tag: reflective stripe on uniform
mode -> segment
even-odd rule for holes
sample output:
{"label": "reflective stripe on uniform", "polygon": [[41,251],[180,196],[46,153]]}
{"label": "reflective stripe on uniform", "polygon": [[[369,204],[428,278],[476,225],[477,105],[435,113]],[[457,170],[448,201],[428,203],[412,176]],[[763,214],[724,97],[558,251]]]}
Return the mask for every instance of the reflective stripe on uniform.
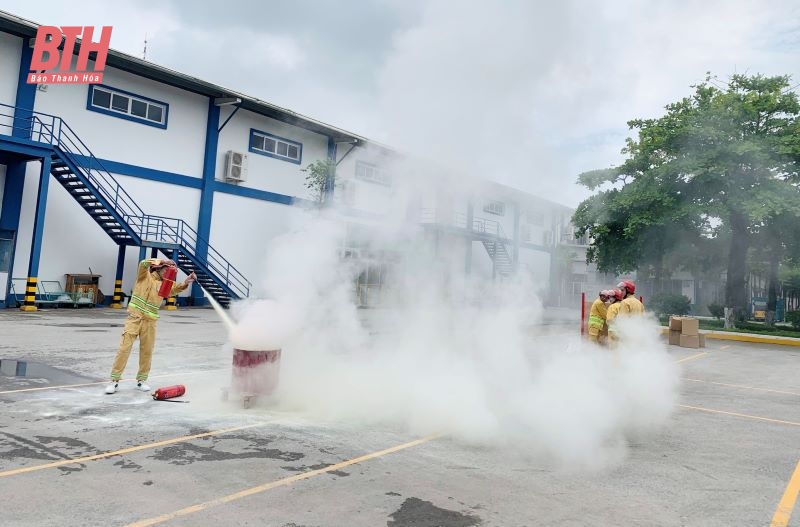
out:
{"label": "reflective stripe on uniform", "polygon": [[136,295],[132,295],[132,298],[137,300],[141,302],[146,306],[147,306],[156,310],[161,306],[153,304],[152,304],[148,302],[144,299]]}
{"label": "reflective stripe on uniform", "polygon": [[158,311],[160,306],[156,306],[147,302],[147,301],[136,295],[132,295],[129,306],[138,310],[153,318],[159,318]]}
{"label": "reflective stripe on uniform", "polygon": [[597,315],[590,315],[589,318],[589,326],[592,327],[602,327],[605,323],[605,319]]}

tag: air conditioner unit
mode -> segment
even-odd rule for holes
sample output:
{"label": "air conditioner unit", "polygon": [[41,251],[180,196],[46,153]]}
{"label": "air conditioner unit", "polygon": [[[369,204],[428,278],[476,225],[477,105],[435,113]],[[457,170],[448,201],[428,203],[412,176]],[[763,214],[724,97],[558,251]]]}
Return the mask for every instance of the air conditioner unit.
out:
{"label": "air conditioner unit", "polygon": [[241,182],[246,181],[247,163],[247,155],[240,152],[228,151],[226,156],[225,173],[225,181],[230,182]]}

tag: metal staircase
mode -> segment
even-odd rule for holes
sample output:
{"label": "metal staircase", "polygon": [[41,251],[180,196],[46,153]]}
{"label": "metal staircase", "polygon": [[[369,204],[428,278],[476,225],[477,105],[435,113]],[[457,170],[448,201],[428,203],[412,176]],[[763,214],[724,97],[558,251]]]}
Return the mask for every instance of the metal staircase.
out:
{"label": "metal staircase", "polygon": [[501,224],[498,221],[480,218],[474,218],[472,224],[472,231],[479,234],[478,237],[493,262],[495,274],[504,278],[512,275],[514,271],[514,264],[513,259],[507,244],[509,240],[505,234]]}
{"label": "metal staircase", "polygon": [[473,218],[470,226],[466,213],[454,212],[442,214],[432,209],[420,209],[420,224],[441,227],[462,233],[466,230],[472,239],[480,241],[493,262],[494,274],[504,278],[512,275],[516,267],[508,245],[513,242],[506,235],[499,221],[482,218]]}
{"label": "metal staircase", "polygon": [[[251,283],[216,250],[183,220],[146,214],[67,124],[61,118],[39,112],[29,112],[33,116],[27,119],[31,140],[52,146],[50,158],[52,175],[108,235],[119,245],[156,248],[172,259],[177,253],[176,264],[187,274],[195,272],[200,285],[223,306],[228,306],[231,300],[248,297]],[[2,111],[15,108],[0,104]]]}
{"label": "metal staircase", "polygon": [[492,241],[482,240],[483,245],[493,262],[496,274],[506,278],[513,273],[513,262],[505,243],[497,241]]}

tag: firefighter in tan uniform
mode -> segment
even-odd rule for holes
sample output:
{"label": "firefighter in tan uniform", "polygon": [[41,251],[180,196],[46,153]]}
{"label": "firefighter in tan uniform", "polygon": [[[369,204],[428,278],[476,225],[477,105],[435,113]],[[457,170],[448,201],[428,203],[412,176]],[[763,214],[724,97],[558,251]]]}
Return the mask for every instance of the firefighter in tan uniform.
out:
{"label": "firefighter in tan uniform", "polygon": [[608,336],[610,345],[618,341],[618,337],[616,327],[616,319],[620,311],[623,298],[623,294],[621,290],[615,289],[617,290],[612,290],[613,296],[611,305],[608,307],[606,315],[606,321],[608,329]]}
{"label": "firefighter in tan uniform", "polygon": [[635,292],[635,284],[630,281],[623,281],[618,284],[616,292],[616,296],[617,302],[611,307],[619,305],[612,311],[609,307],[609,313],[607,313],[607,319],[609,327],[609,336],[612,341],[618,341],[618,336],[615,326],[615,322],[618,317],[626,317],[643,315],[645,311],[643,304],[634,296]]}
{"label": "firefighter in tan uniform", "polygon": [[645,310],[642,302],[635,297],[635,286],[634,282],[628,281],[622,281],[617,286],[623,293],[622,305],[620,308],[620,313],[626,315],[640,315],[644,314]]}
{"label": "firefighter in tan uniform", "polygon": [[[158,313],[163,300],[159,295],[164,270],[168,267],[176,267],[175,261],[158,259],[144,259],[139,264],[137,277],[128,306],[128,315],[121,338],[119,349],[112,367],[111,382],[105,389],[105,394],[112,394],[116,392],[120,378],[126,365],[134,342],[139,337],[139,368],[137,374],[137,388],[143,391],[150,391],[150,387],[145,382],[149,375],[156,333],[156,325],[159,317]],[[183,283],[173,285],[169,296],[173,296],[185,290],[197,277],[192,272]]]}
{"label": "firefighter in tan uniform", "polygon": [[597,344],[601,344],[601,337],[607,333],[606,317],[607,313],[607,308],[614,293],[608,290],[604,290],[599,292],[599,296],[591,305],[589,317],[589,340]]}

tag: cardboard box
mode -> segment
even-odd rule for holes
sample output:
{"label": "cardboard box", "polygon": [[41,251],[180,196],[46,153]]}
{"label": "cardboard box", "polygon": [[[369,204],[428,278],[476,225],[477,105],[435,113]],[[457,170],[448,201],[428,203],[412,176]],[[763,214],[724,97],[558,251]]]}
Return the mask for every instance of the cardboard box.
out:
{"label": "cardboard box", "polygon": [[689,335],[681,334],[679,338],[680,346],[687,348],[699,348],[700,346],[699,335]]}
{"label": "cardboard box", "polygon": [[680,332],[682,328],[682,317],[676,316],[670,316],[669,323],[669,327],[670,331],[676,331]]}
{"label": "cardboard box", "polygon": [[699,333],[698,338],[699,336],[699,344],[701,348],[702,348],[706,347],[705,336],[703,333]]}
{"label": "cardboard box", "polygon": [[681,334],[680,331],[669,330],[669,334],[668,341],[669,345],[676,345],[676,346],[680,345],[680,338]]}
{"label": "cardboard box", "polygon": [[697,336],[699,333],[699,320],[695,318],[687,317],[683,317],[681,323],[681,334],[689,336]]}

